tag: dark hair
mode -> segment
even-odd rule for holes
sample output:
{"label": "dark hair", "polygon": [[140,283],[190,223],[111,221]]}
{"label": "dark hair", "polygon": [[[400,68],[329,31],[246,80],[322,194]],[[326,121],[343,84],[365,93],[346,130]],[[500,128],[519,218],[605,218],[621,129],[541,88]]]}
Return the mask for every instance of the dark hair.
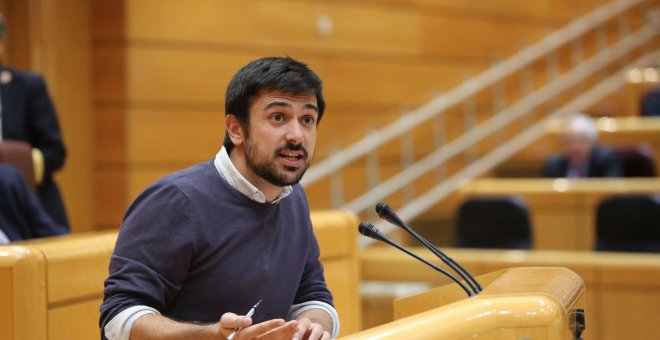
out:
{"label": "dark hair", "polygon": [[[265,57],[251,62],[243,67],[236,73],[228,84],[225,101],[225,115],[232,114],[236,116],[243,129],[247,131],[249,126],[249,109],[261,91],[265,89],[278,91],[292,95],[315,94],[317,99],[318,113],[317,125],[321,120],[325,107],[325,103],[322,92],[322,81],[306,64],[288,57]],[[235,147],[226,133],[224,145],[228,153]]]}

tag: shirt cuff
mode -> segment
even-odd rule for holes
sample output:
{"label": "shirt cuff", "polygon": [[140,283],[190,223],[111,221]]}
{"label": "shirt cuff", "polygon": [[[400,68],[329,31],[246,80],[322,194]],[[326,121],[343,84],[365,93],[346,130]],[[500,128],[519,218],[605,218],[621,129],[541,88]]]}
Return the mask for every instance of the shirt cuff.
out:
{"label": "shirt cuff", "polygon": [[148,314],[160,314],[155,308],[139,305],[127,308],[118,314],[109,322],[108,322],[104,328],[105,337],[109,340],[130,340],[130,335],[133,324],[139,318]]}
{"label": "shirt cuff", "polygon": [[333,330],[332,328],[331,338],[334,339],[338,336],[340,324],[338,315],[334,307],[327,303],[320,301],[309,301],[303,303],[292,305],[287,316],[287,320],[291,320],[295,319],[303,312],[310,309],[320,309],[325,311],[331,316],[333,324]]}

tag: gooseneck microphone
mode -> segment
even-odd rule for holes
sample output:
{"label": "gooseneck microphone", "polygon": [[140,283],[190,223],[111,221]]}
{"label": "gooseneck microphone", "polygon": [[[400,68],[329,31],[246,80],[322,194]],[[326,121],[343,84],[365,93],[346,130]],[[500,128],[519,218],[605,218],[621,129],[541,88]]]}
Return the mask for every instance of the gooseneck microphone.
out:
{"label": "gooseneck microphone", "polygon": [[383,202],[376,203],[375,209],[379,217],[398,227],[402,228],[422,244],[440,259],[463,279],[470,287],[475,294],[479,293],[482,289],[481,285],[477,281],[477,280],[459,264],[413,230],[399,217],[389,205]]}
{"label": "gooseneck microphone", "polygon": [[448,272],[441,268],[431,263],[415,254],[398,244],[386,237],[383,233],[370,223],[366,222],[361,222],[359,226],[359,232],[363,235],[371,238],[388,244],[398,249],[411,256],[441,273],[448,277],[460,286],[467,294],[470,297],[475,294],[467,288],[463,283],[454,276]]}

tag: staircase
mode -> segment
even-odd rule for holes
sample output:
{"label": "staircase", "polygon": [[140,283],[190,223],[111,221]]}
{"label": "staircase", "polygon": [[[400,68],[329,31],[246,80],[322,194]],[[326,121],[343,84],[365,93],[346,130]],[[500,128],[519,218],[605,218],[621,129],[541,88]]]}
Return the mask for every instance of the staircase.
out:
{"label": "staircase", "polygon": [[[410,112],[345,148],[334,150],[325,159],[317,160],[302,181],[307,191],[328,193],[331,208],[351,210],[365,219],[375,219],[373,207],[377,201],[388,201],[405,221],[414,219],[435,207],[457,190],[462,183],[487,174],[500,164],[544,135],[548,122],[573,112],[584,110],[626,85],[626,70],[641,65],[656,65],[660,59],[659,20],[660,7],[652,0],[620,0],[606,4],[496,64],[487,70]],[[389,233],[395,228],[383,223],[373,223],[384,232]],[[347,199],[346,190],[356,190],[355,186],[361,187],[359,194]],[[362,247],[370,244],[371,239],[360,239]]]}

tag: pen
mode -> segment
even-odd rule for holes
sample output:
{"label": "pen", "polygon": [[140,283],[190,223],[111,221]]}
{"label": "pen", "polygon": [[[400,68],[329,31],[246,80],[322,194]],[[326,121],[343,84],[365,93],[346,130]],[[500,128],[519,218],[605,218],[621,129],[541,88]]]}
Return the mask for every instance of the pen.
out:
{"label": "pen", "polygon": [[[251,317],[254,313],[256,309],[262,301],[262,299],[260,299],[248,312],[246,315],[246,317]],[[241,328],[239,327],[238,327],[234,329],[234,330],[227,338],[227,340],[232,340],[235,335],[239,332]]]}

